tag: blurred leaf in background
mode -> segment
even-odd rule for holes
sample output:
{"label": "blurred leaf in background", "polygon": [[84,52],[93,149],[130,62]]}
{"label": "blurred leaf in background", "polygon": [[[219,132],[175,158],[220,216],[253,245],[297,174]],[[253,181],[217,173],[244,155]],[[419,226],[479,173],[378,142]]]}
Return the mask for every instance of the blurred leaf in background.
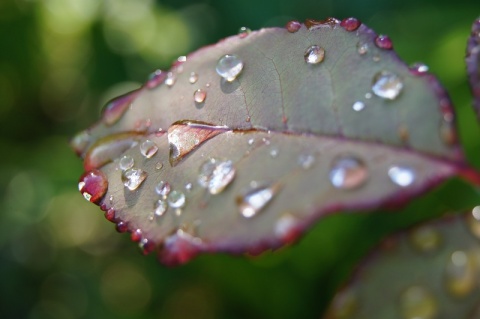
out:
{"label": "blurred leaf in background", "polygon": [[379,33],[387,34],[394,40],[395,48],[406,63],[425,62],[449,90],[458,113],[461,137],[471,162],[479,168],[480,133],[472,112],[463,59],[471,22],[480,14],[480,7],[472,1],[460,0],[455,2],[431,0],[419,3],[412,0],[397,2],[370,0],[353,4],[346,1],[279,0],[275,1],[231,0],[180,1],[128,0],[1,0],[0,5],[0,143],[1,150],[0,186],[0,318],[318,318],[335,290],[355,264],[380,238],[392,231],[447,210],[456,210],[477,204],[478,193],[462,182],[453,181],[407,207],[401,214],[361,214],[330,217],[314,227],[299,244],[257,257],[203,256],[188,265],[174,269],[163,268],[153,257],[142,257],[126,235],[118,235],[96,207],[85,201],[75,188],[83,167],[68,146],[68,141],[74,133],[96,121],[103,104],[111,98],[138,87],[156,68],[167,69],[174,60],[200,47],[236,33],[242,25],[254,29],[269,26],[282,26],[291,19],[355,16]]}

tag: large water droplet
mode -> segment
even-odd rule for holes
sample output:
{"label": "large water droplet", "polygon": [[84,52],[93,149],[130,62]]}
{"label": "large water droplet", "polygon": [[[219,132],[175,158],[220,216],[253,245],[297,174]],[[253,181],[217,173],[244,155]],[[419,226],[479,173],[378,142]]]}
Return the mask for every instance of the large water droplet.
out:
{"label": "large water droplet", "polygon": [[159,200],[155,202],[154,207],[154,212],[155,216],[160,217],[164,215],[168,208],[168,205],[166,201],[164,200]]}
{"label": "large water droplet", "polygon": [[218,194],[221,192],[231,183],[235,176],[236,171],[233,165],[233,162],[229,160],[220,160],[213,158],[206,161],[200,168],[198,180],[199,185],[205,189],[206,187],[211,194]]}
{"label": "large water droplet", "polygon": [[147,158],[150,158],[156,154],[158,150],[158,146],[152,141],[147,139],[140,145],[140,151],[143,156]]}
{"label": "large water droplet", "polygon": [[98,205],[101,200],[105,195],[107,191],[108,187],[108,181],[106,175],[101,171],[95,169],[85,173],[81,176],[78,184],[78,188],[81,193],[84,197],[87,200]]}
{"label": "large water droplet", "polygon": [[379,48],[389,50],[393,48],[393,44],[390,38],[386,35],[378,35],[375,39],[375,43]]}
{"label": "large water droplet", "polygon": [[171,187],[169,183],[164,181],[160,181],[156,186],[155,188],[155,192],[159,195],[165,198],[170,193],[171,189]]}
{"label": "large water droplet", "polygon": [[194,84],[196,83],[198,79],[198,76],[195,72],[191,72],[190,76],[189,77],[189,83]]}
{"label": "large water droplet", "polygon": [[243,62],[238,56],[234,55],[227,54],[219,59],[216,68],[216,72],[223,78],[230,82],[234,81],[241,72],[244,66]]}
{"label": "large water droplet", "polygon": [[257,215],[260,211],[266,207],[268,203],[272,200],[280,188],[279,184],[274,184],[272,185],[255,187],[246,192],[245,194],[236,198],[236,202],[238,206],[241,215],[246,218],[251,218]]}
{"label": "large water droplet", "polygon": [[340,24],[345,30],[350,32],[353,31],[357,30],[360,27],[361,23],[359,20],[353,17],[349,17],[351,18],[346,18],[342,20]]}
{"label": "large water droplet", "polygon": [[175,84],[176,80],[176,77],[174,73],[172,72],[168,72],[168,73],[165,79],[165,84],[170,87],[171,87]]}
{"label": "large water droplet", "polygon": [[144,181],[147,177],[147,173],[141,169],[133,168],[122,173],[122,181],[125,187],[126,187],[131,191],[133,191],[137,189]]}
{"label": "large water droplet", "polygon": [[186,198],[184,194],[182,192],[174,190],[175,191],[171,191],[167,198],[169,206],[173,208],[180,208],[184,206],[186,202]]}
{"label": "large water droplet", "polygon": [[388,175],[391,181],[397,185],[401,187],[407,187],[411,185],[415,180],[416,176],[416,174],[413,168],[405,166],[392,166],[388,171]]}
{"label": "large water droplet", "polygon": [[241,27],[239,30],[238,35],[240,38],[244,38],[248,36],[251,32],[251,29],[250,29],[246,27]]}
{"label": "large water droplet", "polygon": [[400,299],[400,309],[404,319],[434,319],[438,312],[437,303],[430,291],[421,286],[410,286],[401,294]]}
{"label": "large water droplet", "polygon": [[414,249],[418,250],[419,252],[428,253],[432,252],[436,250],[440,247],[441,241],[441,237],[439,232],[432,226],[427,225],[425,226],[418,227],[412,230],[409,235],[409,239]]}
{"label": "large water droplet", "polygon": [[465,297],[471,293],[478,285],[478,276],[474,260],[464,251],[459,250],[452,253],[446,266],[445,271],[445,284],[448,292],[454,297]]}
{"label": "large water droplet", "polygon": [[308,47],[304,55],[305,62],[309,64],[317,64],[323,61],[325,57],[325,50],[317,45],[313,45],[309,47]]}
{"label": "large water droplet", "polygon": [[205,100],[207,96],[207,95],[206,91],[201,89],[197,89],[194,93],[194,95],[193,95],[195,103],[203,103]]}
{"label": "large water droplet", "polygon": [[470,214],[468,214],[467,219],[467,223],[470,230],[473,235],[480,239],[480,206],[475,206],[472,210]]}
{"label": "large water droplet", "polygon": [[296,32],[300,29],[302,25],[299,21],[293,20],[288,22],[287,21],[286,27],[287,31],[291,33],[295,33]]}
{"label": "large water droplet", "polygon": [[359,111],[363,110],[365,108],[365,104],[364,103],[360,101],[356,101],[352,106],[352,108],[353,110],[358,112]]}
{"label": "large water droplet", "polygon": [[119,165],[118,163],[119,168],[123,171],[127,170],[133,167],[134,165],[134,160],[131,156],[127,155],[124,155],[119,161]]}
{"label": "large water droplet", "polygon": [[141,91],[140,89],[135,91],[131,92],[116,98],[107,103],[104,107],[102,111],[103,117],[102,115],[103,122],[107,125],[112,125],[118,121],[128,109],[132,103],[132,102]]}
{"label": "large water droplet", "polygon": [[372,88],[373,93],[379,97],[390,100],[393,100],[397,98],[401,92],[403,88],[403,83],[400,77],[393,73],[388,71],[381,71],[376,74],[373,79]]}
{"label": "large water droplet", "polygon": [[359,187],[365,183],[368,177],[368,172],[365,164],[359,159],[355,157],[351,156],[343,156],[335,159],[329,174],[329,178],[333,186],[340,189],[353,189]]}

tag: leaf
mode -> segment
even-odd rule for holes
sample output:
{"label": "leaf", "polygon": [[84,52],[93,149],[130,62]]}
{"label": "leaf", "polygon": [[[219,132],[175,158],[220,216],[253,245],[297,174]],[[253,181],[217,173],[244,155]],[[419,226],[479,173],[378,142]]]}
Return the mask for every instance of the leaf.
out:
{"label": "leaf", "polygon": [[[343,210],[358,211],[403,204],[451,176],[459,174],[475,179],[479,176],[467,167],[456,138],[453,109],[446,93],[435,78],[419,66],[409,69],[398,59],[387,36],[378,36],[353,17],[340,21],[330,18],[325,21],[306,20],[305,26],[293,20],[284,28],[265,29],[245,35],[231,37],[179,59],[169,72],[156,71],[141,89],[111,102],[106,106],[102,121],[73,138],[72,147],[85,158],[85,169],[92,172],[90,180],[102,183],[102,187],[81,180],[79,188],[87,199],[97,199],[109,220],[116,222],[118,231],[129,231],[146,253],[158,248],[160,260],[170,265],[186,262],[200,252],[256,253],[294,241],[312,222],[327,214]],[[88,193],[102,188],[108,179],[108,190],[100,194]]]}
{"label": "leaf", "polygon": [[467,66],[467,70],[469,78],[471,90],[474,97],[474,107],[476,111],[478,117],[480,120],[480,17],[472,25],[471,35],[468,41],[467,48],[466,62]]}
{"label": "leaf", "polygon": [[363,261],[346,285],[334,297],[324,318],[390,318],[394,313],[399,318],[478,318],[480,301],[480,205],[468,212],[455,215],[449,215],[420,225],[414,228],[389,237]]}

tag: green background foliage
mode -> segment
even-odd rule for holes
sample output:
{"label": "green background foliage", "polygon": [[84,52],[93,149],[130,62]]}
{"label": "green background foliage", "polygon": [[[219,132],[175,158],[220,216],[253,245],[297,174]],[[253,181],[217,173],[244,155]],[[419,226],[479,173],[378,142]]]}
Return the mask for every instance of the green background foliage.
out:
{"label": "green background foliage", "polygon": [[473,1],[406,1],[398,2],[371,0],[352,3],[345,1],[280,0],[276,1],[230,0],[193,1],[112,0],[1,0],[0,5],[0,143],[1,150],[0,184],[0,318],[318,318],[335,290],[353,268],[355,263],[381,238],[392,231],[446,211],[454,211],[478,204],[478,192],[460,180],[452,181],[406,207],[400,213],[345,214],[332,216],[313,226],[311,231],[297,244],[259,257],[202,256],[186,266],[170,269],[159,265],[154,256],[142,257],[126,234],[118,235],[97,207],[86,202],[77,191],[77,182],[83,165],[68,147],[68,138],[97,120],[101,107],[108,99],[139,86],[150,72],[158,68],[166,69],[179,56],[235,33],[242,26],[256,29],[268,26],[282,26],[291,19],[355,16],[379,33],[387,34],[393,39],[395,48],[406,63],[425,62],[447,88],[456,107],[460,125],[460,136],[470,162],[479,167],[480,133],[472,111],[463,58],[471,23],[480,13],[480,6]]}

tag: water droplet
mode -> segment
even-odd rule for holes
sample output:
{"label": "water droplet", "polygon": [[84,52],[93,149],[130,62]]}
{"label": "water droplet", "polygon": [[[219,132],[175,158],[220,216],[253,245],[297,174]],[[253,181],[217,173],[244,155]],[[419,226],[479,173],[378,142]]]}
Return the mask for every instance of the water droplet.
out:
{"label": "water droplet", "polygon": [[357,188],[364,184],[368,177],[368,172],[366,167],[364,163],[359,159],[355,157],[351,156],[343,156],[335,159],[329,174],[329,178],[333,186],[340,189],[352,189]]}
{"label": "water droplet", "polygon": [[137,229],[131,233],[131,240],[134,242],[140,242],[142,238],[142,233],[141,229]]}
{"label": "water droplet", "polygon": [[117,232],[122,233],[126,232],[128,229],[128,224],[126,222],[120,221],[116,224],[116,228]]}
{"label": "water droplet", "polygon": [[315,162],[315,158],[313,155],[309,154],[303,154],[298,157],[298,164],[304,169],[308,169],[312,167]]}
{"label": "water droplet", "polygon": [[420,252],[427,253],[433,252],[439,248],[441,243],[441,238],[440,234],[434,227],[427,225],[421,226],[416,228],[411,231],[409,235],[409,239],[414,249]]}
{"label": "water droplet", "polygon": [[458,250],[452,253],[446,266],[445,271],[445,284],[448,292],[454,297],[465,297],[471,293],[478,285],[478,281],[475,262],[465,251]]}
{"label": "water droplet", "polygon": [[379,62],[381,58],[380,57],[378,54],[375,54],[372,58],[373,61],[375,62]]}
{"label": "water droplet", "polygon": [[365,98],[367,99],[371,99],[372,98],[372,94],[368,92],[368,93],[365,94]]}
{"label": "water droplet", "polygon": [[171,191],[167,198],[169,206],[173,208],[180,208],[184,206],[186,202],[186,199],[185,194],[179,191],[174,190],[172,191]]}
{"label": "water droplet", "polygon": [[388,175],[391,181],[397,185],[401,187],[407,187],[411,185],[415,180],[416,176],[414,169],[410,167],[404,166],[392,166],[388,171]]}
{"label": "water droplet", "polygon": [[230,82],[234,81],[241,72],[244,66],[243,61],[235,55],[227,54],[220,58],[217,64],[216,69],[217,74],[223,78]]}
{"label": "water droplet", "polygon": [[389,50],[393,48],[393,44],[390,38],[386,35],[379,35],[375,38],[375,42],[376,46],[382,49],[384,49]]}
{"label": "water droplet", "polygon": [[139,243],[139,247],[141,250],[143,255],[147,255],[152,252],[153,252],[155,248],[155,244],[154,242],[147,239],[148,238],[143,238]]}
{"label": "water droplet", "polygon": [[108,221],[113,222],[115,222],[115,210],[112,208],[108,209],[105,213],[105,217]]}
{"label": "water droplet", "polygon": [[101,200],[105,195],[107,191],[108,187],[108,181],[106,175],[102,171],[94,169],[90,171],[83,174],[80,178],[78,185],[78,189],[85,199],[93,203],[98,205]]}
{"label": "water droplet", "polygon": [[287,21],[286,27],[287,31],[291,33],[295,33],[296,32],[300,29],[302,25],[299,21],[293,20],[288,22]]}
{"label": "water droplet", "polygon": [[122,181],[125,187],[126,187],[131,191],[133,191],[137,189],[144,181],[147,177],[147,173],[144,171],[140,169],[134,168],[127,170],[122,173]]}
{"label": "water droplet", "polygon": [[179,56],[177,59],[178,62],[183,63],[187,61],[187,57],[185,56]]}
{"label": "water droplet", "polygon": [[254,138],[250,138],[247,143],[249,144],[247,145],[253,145],[255,141],[255,139]]}
{"label": "water droplet", "polygon": [[437,307],[437,303],[430,291],[421,286],[410,286],[401,294],[400,299],[400,309],[404,319],[434,319],[436,316],[438,311]]}
{"label": "water droplet", "polygon": [[241,27],[239,30],[238,34],[240,38],[244,38],[248,36],[251,32],[251,29],[250,29],[246,27]]}
{"label": "water droplet", "polygon": [[410,72],[415,75],[422,75],[427,73],[429,69],[428,66],[422,63],[416,63],[409,67]]}
{"label": "water droplet", "polygon": [[164,181],[160,181],[156,186],[155,188],[155,192],[159,195],[165,198],[170,193],[171,189],[171,187],[169,183]]}
{"label": "water droplet", "polygon": [[168,72],[168,73],[165,79],[165,84],[170,87],[171,87],[175,84],[176,80],[176,77],[174,73],[172,72]]}
{"label": "water droplet", "polygon": [[192,183],[189,183],[185,184],[185,190],[190,191],[192,190],[193,186],[193,184]]}
{"label": "water droplet", "polygon": [[82,131],[74,136],[70,142],[70,144],[73,149],[77,155],[82,155],[86,150],[88,146],[91,141],[91,137],[89,132],[87,131]]}
{"label": "water droplet", "polygon": [[207,188],[211,194],[218,194],[222,192],[233,180],[235,176],[236,171],[234,167],[233,162],[229,160],[220,160],[213,158],[203,163],[200,168],[198,180],[199,185],[204,188]]}
{"label": "water droplet", "polygon": [[360,101],[356,101],[352,106],[352,108],[353,110],[358,112],[359,111],[363,110],[365,108],[365,104],[364,103]]}
{"label": "water droplet", "polygon": [[325,56],[325,50],[317,45],[312,45],[305,51],[304,58],[306,63],[311,64],[316,64],[320,63],[324,60]]}
{"label": "water droplet", "polygon": [[161,170],[163,167],[163,163],[161,162],[157,162],[155,166],[156,171],[157,170]]}
{"label": "water droplet", "polygon": [[468,214],[467,219],[467,223],[470,230],[473,235],[480,239],[480,206],[475,206],[472,210],[470,214]]}
{"label": "water droplet", "polygon": [[148,89],[153,89],[157,87],[162,83],[164,82],[166,77],[167,77],[167,73],[162,71],[163,70],[157,70],[152,73],[149,76],[147,83],[145,84]]}
{"label": "water droplet", "polygon": [[143,156],[147,158],[150,158],[156,154],[158,150],[158,146],[152,141],[147,139],[140,145],[140,151]]}
{"label": "water droplet", "polygon": [[256,187],[251,189],[241,196],[237,196],[236,201],[241,215],[246,218],[251,218],[257,215],[261,210],[265,208],[278,192],[280,187],[279,184],[274,184],[272,185]]}
{"label": "water droplet", "polygon": [[194,93],[194,95],[193,95],[195,103],[203,103],[205,100],[207,96],[207,95],[206,91],[201,89],[197,89]]}
{"label": "water droplet", "polygon": [[123,171],[127,170],[133,167],[134,165],[134,160],[131,156],[125,155],[119,160],[119,165],[118,163],[119,168]]}
{"label": "water droplet", "polygon": [[295,241],[301,233],[300,231],[299,222],[297,218],[290,214],[286,213],[281,216],[277,221],[274,227],[274,233],[276,237],[287,243]]}
{"label": "water droplet", "polygon": [[189,83],[194,84],[196,83],[198,79],[198,76],[195,72],[191,72],[190,76],[189,77]]}
{"label": "water droplet", "polygon": [[403,83],[400,77],[395,74],[391,72],[385,71],[381,71],[376,74],[373,79],[372,88],[373,93],[379,97],[390,100],[395,100],[403,89]]}
{"label": "water droplet", "polygon": [[102,111],[102,118],[104,123],[109,126],[115,124],[123,115],[128,109],[134,100],[141,91],[142,90],[138,90],[125,94],[110,101],[105,105]]}
{"label": "water droplet", "polygon": [[155,202],[154,207],[154,212],[155,216],[160,217],[164,215],[168,208],[168,205],[166,201],[164,200],[159,200]]}
{"label": "water droplet", "polygon": [[306,19],[305,22],[306,27],[310,30],[313,30],[323,25],[326,25],[332,28],[333,28],[339,24],[341,22],[337,19],[332,17],[329,17],[324,20]]}
{"label": "water droplet", "polygon": [[271,154],[269,155],[273,158],[276,158],[278,156],[279,152],[280,151],[276,148],[272,148],[269,153]]}
{"label": "water droplet", "polygon": [[367,43],[359,43],[361,42],[357,43],[357,52],[361,55],[363,55],[367,53],[369,49],[369,47]]}
{"label": "water droplet", "polygon": [[345,30],[350,32],[353,31],[357,30],[360,27],[361,23],[359,20],[353,17],[349,17],[351,18],[346,18],[342,20],[340,24]]}

